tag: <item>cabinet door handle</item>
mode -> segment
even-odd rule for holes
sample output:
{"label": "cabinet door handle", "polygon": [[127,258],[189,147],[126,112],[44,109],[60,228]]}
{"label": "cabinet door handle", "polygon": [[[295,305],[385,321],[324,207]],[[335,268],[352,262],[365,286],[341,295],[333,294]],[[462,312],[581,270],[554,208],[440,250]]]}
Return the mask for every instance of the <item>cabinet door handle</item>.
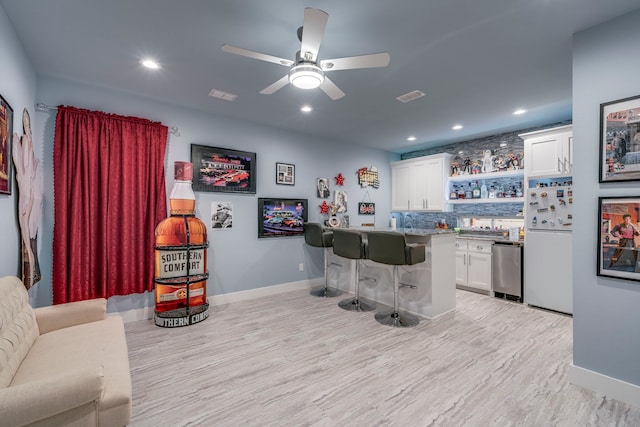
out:
{"label": "cabinet door handle", "polygon": [[468,264],[470,267],[471,263],[471,258],[469,253],[468,255]]}
{"label": "cabinet door handle", "polygon": [[465,253],[463,256],[463,264],[466,265],[467,265],[467,257],[466,259],[467,255]]}
{"label": "cabinet door handle", "polygon": [[558,166],[557,168],[558,172],[562,172],[562,161],[559,157],[557,158],[558,162]]}

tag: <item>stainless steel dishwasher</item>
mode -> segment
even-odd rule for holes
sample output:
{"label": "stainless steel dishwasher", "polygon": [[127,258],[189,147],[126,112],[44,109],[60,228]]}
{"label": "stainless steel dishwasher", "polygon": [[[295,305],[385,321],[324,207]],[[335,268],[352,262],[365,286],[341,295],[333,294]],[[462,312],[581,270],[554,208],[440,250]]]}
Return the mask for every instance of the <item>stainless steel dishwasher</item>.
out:
{"label": "stainless steel dishwasher", "polygon": [[522,277],[522,258],[523,244],[519,242],[505,241],[496,241],[492,248],[492,287],[495,296],[517,301],[522,301],[523,278]]}

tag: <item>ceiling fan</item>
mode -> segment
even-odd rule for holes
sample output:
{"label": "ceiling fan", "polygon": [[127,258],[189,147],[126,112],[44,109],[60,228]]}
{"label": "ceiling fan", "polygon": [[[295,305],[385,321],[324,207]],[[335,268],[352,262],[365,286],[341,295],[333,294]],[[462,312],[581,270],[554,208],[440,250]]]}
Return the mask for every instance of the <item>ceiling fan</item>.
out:
{"label": "ceiling fan", "polygon": [[391,59],[388,52],[323,60],[318,61],[318,53],[328,18],[328,14],[322,10],[310,8],[305,8],[303,27],[298,28],[297,32],[302,48],[297,52],[295,61],[253,51],[225,44],[221,47],[223,51],[234,54],[290,67],[289,73],[259,92],[263,94],[272,94],[290,83],[301,89],[313,89],[318,87],[326,93],[333,101],[343,97],[346,94],[324,75],[327,71],[369,68],[386,67]]}

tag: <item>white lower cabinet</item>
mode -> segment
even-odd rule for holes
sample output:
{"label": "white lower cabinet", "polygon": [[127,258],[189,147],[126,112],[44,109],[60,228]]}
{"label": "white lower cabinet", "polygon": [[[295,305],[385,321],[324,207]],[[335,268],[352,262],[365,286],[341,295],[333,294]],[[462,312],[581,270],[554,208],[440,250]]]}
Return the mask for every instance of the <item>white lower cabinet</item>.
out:
{"label": "white lower cabinet", "polygon": [[473,239],[464,239],[458,238],[455,243],[456,251],[456,285],[462,288],[469,288],[489,293],[492,291],[492,260],[491,256],[492,248],[492,242]]}

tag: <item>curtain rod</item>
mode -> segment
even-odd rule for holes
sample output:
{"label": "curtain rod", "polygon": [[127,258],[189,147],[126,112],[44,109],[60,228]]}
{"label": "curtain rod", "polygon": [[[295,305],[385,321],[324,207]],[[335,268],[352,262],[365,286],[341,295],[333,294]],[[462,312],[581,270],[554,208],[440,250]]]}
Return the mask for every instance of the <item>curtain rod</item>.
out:
{"label": "curtain rod", "polygon": [[[57,107],[50,106],[43,103],[36,103],[35,106],[36,111],[45,112],[57,111]],[[176,136],[180,136],[180,134],[177,126],[172,126],[170,127],[169,128],[169,133]]]}

